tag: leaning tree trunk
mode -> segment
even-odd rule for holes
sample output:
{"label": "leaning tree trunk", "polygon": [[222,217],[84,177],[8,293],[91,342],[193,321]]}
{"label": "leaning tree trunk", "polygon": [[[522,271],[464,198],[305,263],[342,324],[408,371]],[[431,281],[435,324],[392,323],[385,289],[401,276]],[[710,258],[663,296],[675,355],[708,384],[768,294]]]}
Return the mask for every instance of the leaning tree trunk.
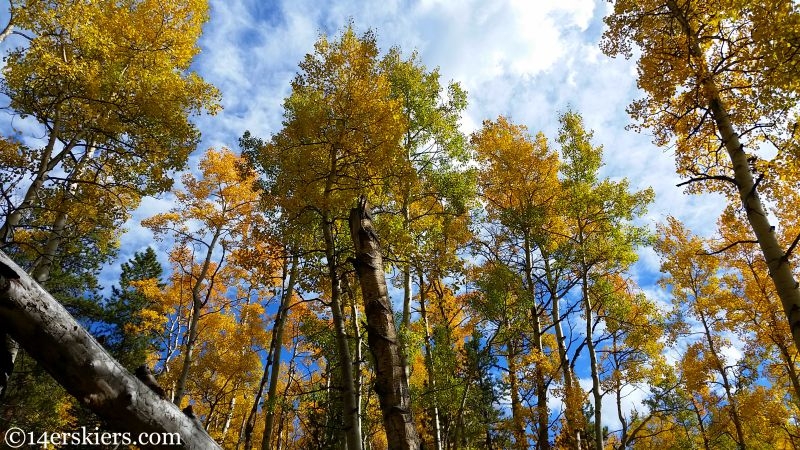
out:
{"label": "leaning tree trunk", "polygon": [[65,308],[35,282],[4,253],[0,252],[0,325],[58,382],[72,395],[115,428],[132,433],[133,440],[140,433],[177,433],[184,449],[220,449],[208,434],[175,406],[161,398],[131,374],[119,363],[67,312]]}
{"label": "leaning tree trunk", "polygon": [[[12,241],[14,228],[19,225],[25,210],[32,208],[47,178],[48,173],[76,146],[74,142],[69,143],[54,158],[52,155],[58,136],[55,130],[59,120],[58,110],[56,110],[53,126],[47,144],[42,154],[36,176],[28,188],[21,204],[10,211],[0,230],[0,248]],[[19,349],[19,344],[7,335],[4,326],[0,323],[0,399],[7,393],[8,383],[11,376]],[[11,32],[12,23],[10,21],[6,31]]]}
{"label": "leaning tree trunk", "polygon": [[361,196],[358,207],[351,210],[349,219],[352,239],[355,251],[354,265],[359,279],[365,306],[369,347],[375,362],[375,391],[379,398],[389,449],[420,449],[419,437],[412,417],[410,393],[393,314],[387,291],[380,246],[374,230],[365,197]]}
{"label": "leaning tree trunk", "polygon": [[759,247],[767,265],[769,275],[772,280],[788,321],[796,348],[800,351],[800,284],[794,277],[792,264],[789,259],[797,241],[795,241],[785,252],[774,233],[775,227],[770,224],[767,214],[758,194],[758,183],[753,176],[747,154],[731,121],[728,111],[713,77],[707,65],[704,52],[697,41],[698,32],[692,28],[689,20],[674,0],[668,0],[667,5],[670,12],[682,27],[686,40],[691,61],[698,70],[697,75],[704,101],[707,105],[715,126],[733,167],[733,177],[750,227],[758,242]]}

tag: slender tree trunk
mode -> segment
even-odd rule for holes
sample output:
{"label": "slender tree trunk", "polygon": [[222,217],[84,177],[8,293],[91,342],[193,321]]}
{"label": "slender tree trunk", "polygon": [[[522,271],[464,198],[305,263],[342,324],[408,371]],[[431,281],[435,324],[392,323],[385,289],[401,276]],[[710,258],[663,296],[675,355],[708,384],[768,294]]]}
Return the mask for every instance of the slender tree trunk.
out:
{"label": "slender tree trunk", "polygon": [[741,450],[746,450],[746,443],[743,429],[741,419],[739,415],[738,406],[737,402],[732,392],[733,388],[731,384],[725,367],[720,357],[717,349],[712,337],[710,328],[705,315],[701,312],[700,314],[701,322],[704,328],[704,333],[706,337],[715,368],[720,374],[722,379],[724,391],[730,407],[730,415],[735,428],[736,434],[737,448]]}
{"label": "slender tree trunk", "polygon": [[19,225],[24,211],[33,207],[39,193],[47,179],[49,173],[53,167],[53,159],[57,163],[74,145],[69,146],[60,152],[58,157],[52,158],[53,153],[58,137],[56,130],[59,125],[59,115],[56,111],[52,129],[48,138],[48,142],[43,150],[42,154],[36,174],[31,184],[28,188],[22,201],[19,206],[13,209],[8,215],[2,227],[0,227],[0,244],[3,244],[12,239],[14,228]]}
{"label": "slender tree trunk", "polygon": [[791,355],[787,346],[776,342],[778,348],[782,357],[786,371],[792,385],[793,391],[793,396],[796,406],[800,407],[800,377],[798,377],[797,368],[794,360]]}
{"label": "slender tree trunk", "polygon": [[341,375],[343,384],[342,389],[344,409],[343,413],[344,427],[348,450],[362,450],[360,423],[358,415],[359,408],[356,403],[355,386],[351,353],[345,325],[344,313],[341,302],[341,283],[338,275],[333,228],[333,220],[326,210],[323,216],[323,230],[329,279],[331,283],[331,297],[330,301],[335,335],[335,339],[340,360]]}
{"label": "slender tree trunk", "polygon": [[516,346],[513,344],[514,339],[510,339],[507,345],[507,359],[512,418],[512,433],[514,437],[515,445],[514,447],[519,450],[526,450],[528,446],[527,438],[525,430],[525,423],[523,417],[522,407],[519,395],[518,369],[516,364],[517,352]]}
{"label": "slender tree trunk", "polygon": [[362,414],[362,387],[363,381],[361,371],[361,363],[363,356],[361,333],[359,322],[360,316],[356,303],[356,299],[350,296],[351,304],[351,308],[352,320],[354,325],[355,341],[355,353],[353,361],[355,404],[357,408],[356,418],[359,422],[359,429],[362,431],[361,440],[366,446],[366,441],[363,428],[360,423]]}
{"label": "slender tree trunk", "polygon": [[94,144],[90,141],[86,146],[86,150],[72,170],[68,178],[67,185],[65,186],[57,213],[43,251],[35,261],[29,272],[37,282],[42,283],[49,278],[51,269],[56,256],[57,251],[61,244],[66,227],[67,221],[67,213],[68,205],[74,200],[74,190],[76,186],[75,182],[79,177],[86,162],[94,156],[95,149]]}
{"label": "slender tree trunk", "polygon": [[556,335],[557,346],[564,384],[565,394],[565,412],[567,427],[567,445],[577,449],[581,449],[581,431],[580,418],[583,414],[582,409],[582,404],[578,389],[573,380],[573,376],[562,326],[562,318],[560,312],[560,299],[550,264],[549,255],[543,252],[545,272],[551,303],[551,313],[554,331]]}
{"label": "slender tree trunk", "polygon": [[[411,302],[413,294],[411,267],[410,261],[406,261],[402,268],[403,272],[403,305],[401,329],[402,332],[408,332],[410,325],[410,316]],[[408,350],[405,347],[406,344],[402,338],[400,341],[401,362],[404,369],[406,378],[410,379],[410,365],[407,359]],[[406,194],[403,201],[402,207],[403,223],[404,229],[408,230],[410,226],[410,220],[409,201],[408,194]],[[410,153],[408,156],[410,161]]]}
{"label": "slender tree trunk", "polygon": [[412,415],[410,394],[393,315],[388,295],[383,267],[381,250],[366,203],[366,199],[362,195],[358,207],[351,210],[349,219],[351,235],[355,250],[354,266],[360,282],[367,320],[368,344],[375,361],[375,391],[379,398],[389,449],[418,449],[420,445],[418,435]]}
{"label": "slender tree trunk", "polygon": [[582,276],[582,283],[584,310],[586,318],[586,345],[590,360],[590,365],[592,381],[592,391],[594,403],[594,446],[595,450],[603,450],[604,441],[602,433],[602,395],[599,377],[598,364],[593,337],[593,306],[588,291],[588,279],[585,267]]}
{"label": "slender tree trunk", "polygon": [[410,265],[406,264],[403,268],[403,304],[402,327],[407,328],[410,326],[410,306],[412,295],[412,282]]}
{"label": "slender tree trunk", "polygon": [[258,407],[269,377],[270,371],[270,367],[272,363],[273,347],[275,343],[275,329],[273,326],[273,332],[272,339],[265,366],[257,391],[250,410],[246,419],[243,423],[240,432],[240,439],[245,450],[252,450],[253,443],[252,439],[255,426],[256,417],[258,413]]}
{"label": "slender tree trunk", "polygon": [[[75,147],[74,142],[67,145],[55,158],[51,158],[57,138],[55,128],[58,124],[58,112],[56,115],[47,145],[43,151],[37,174],[29,187],[20,206],[11,211],[0,230],[0,247],[12,238],[14,229],[21,220],[23,211],[32,207],[49,173],[60,160]],[[12,338],[8,337],[4,327],[0,324],[0,368],[0,399],[4,397],[7,388],[7,384],[11,376],[20,347]],[[49,265],[46,273],[34,273],[34,279],[40,283],[49,273]],[[56,219],[56,226],[60,225],[62,232],[66,221],[66,216],[63,212],[63,218]],[[54,247],[50,253],[56,252]],[[48,244],[48,248],[53,246]]]}
{"label": "slender tree trunk", "polygon": [[[547,403],[547,384],[545,380],[545,375],[541,367],[537,366],[534,372],[537,397],[537,404],[536,408],[537,414],[537,449],[542,450],[550,450],[549,433],[549,409]],[[534,306],[534,341],[537,351],[543,355],[542,337],[540,321],[538,318],[538,312]]]}
{"label": "slender tree trunk", "polygon": [[[287,400],[294,375],[295,369],[295,361],[297,353],[298,340],[295,339],[293,343],[292,350],[287,373],[285,386],[281,398],[281,405],[282,405],[278,419],[278,428],[275,434],[278,438],[276,444],[273,448],[277,450],[281,449],[284,441],[289,443],[288,432],[288,427],[285,427],[285,424],[287,412],[283,406],[288,404]],[[282,440],[281,437],[286,428],[286,434]],[[327,381],[326,388],[330,388],[329,380]]]}
{"label": "slender tree trunk", "polygon": [[236,404],[235,389],[234,394],[230,400],[228,404],[228,409],[225,415],[225,420],[221,432],[221,438],[224,443],[225,437],[230,427],[234,410]]}
{"label": "slender tree trunk", "polygon": [[192,288],[192,311],[188,331],[188,338],[185,345],[184,356],[184,360],[175,390],[173,401],[179,407],[185,394],[186,385],[190,368],[193,361],[193,354],[198,335],[198,325],[200,316],[204,303],[201,299],[200,294],[202,283],[206,281],[212,260],[212,256],[217,243],[222,233],[222,229],[219,226],[215,231],[210,244],[208,246],[204,262]]}
{"label": "slender tree trunk", "polygon": [[423,323],[426,371],[428,376],[428,384],[430,391],[434,394],[431,396],[432,407],[430,412],[432,423],[432,431],[435,450],[442,450],[442,439],[441,428],[438,404],[438,393],[436,389],[436,379],[432,351],[431,338],[426,304],[427,298],[424,280],[424,276],[420,270],[419,277],[419,292],[420,314]]}
{"label": "slender tree trunk", "polygon": [[702,441],[703,439],[704,449],[707,450],[711,450],[710,443],[705,426],[703,422],[703,419],[700,413],[698,405],[695,402],[694,398],[692,398],[691,403],[697,419],[699,425]]}
{"label": "slender tree trunk", "polygon": [[[547,385],[543,370],[537,365],[534,373],[537,396],[537,448],[541,450],[550,450],[549,435],[549,410],[547,404]],[[533,277],[532,244],[530,237],[527,233],[524,236],[525,266],[525,281],[531,298],[535,299],[535,283]],[[539,307],[535,303],[531,309],[531,318],[533,322],[533,342],[534,350],[543,356],[543,346],[542,327]]]}
{"label": "slender tree trunk", "polygon": [[[407,330],[410,325],[410,314],[412,294],[412,285],[411,264],[407,260],[402,267],[403,275],[403,296],[402,329]],[[410,199],[410,195],[407,190],[403,196],[403,201],[401,207],[401,212],[403,220],[403,230],[409,230],[410,226],[410,209],[409,205]],[[409,162],[411,161],[410,146],[408,142],[410,138],[406,136],[406,157]],[[407,371],[406,376],[410,376]]]}
{"label": "slender tree trunk", "polygon": [[185,389],[188,378],[189,369],[193,360],[195,344],[198,336],[198,328],[199,318],[201,313],[202,305],[199,300],[193,300],[192,305],[192,312],[189,324],[187,339],[184,350],[184,360],[178,380],[175,389],[175,393],[173,397],[173,401],[176,405],[180,406],[185,393]]}
{"label": "slender tree trunk", "polygon": [[62,207],[57,213],[49,236],[42,253],[37,259],[32,267],[31,274],[34,279],[39,283],[43,283],[49,279],[51,268],[65,231],[67,222],[67,214],[65,210],[66,206],[65,203],[69,201],[63,198]]}
{"label": "slender tree trunk", "polygon": [[0,251],[0,321],[16,341],[58,382],[83,405],[93,411],[115,428],[134,433],[149,432],[178,433],[185,449],[215,449],[220,448],[208,435],[174,405],[161,399],[158,395],[132,375],[120,364],[54,299],[4,254]]}
{"label": "slender tree trunk", "polygon": [[452,440],[452,446],[453,450],[458,450],[462,444],[466,446],[464,435],[464,430],[465,426],[464,421],[464,413],[466,405],[466,401],[468,396],[470,384],[466,383],[464,387],[464,392],[463,392],[456,417],[456,429],[455,434]]}
{"label": "slender tree trunk", "polygon": [[[619,376],[613,376],[614,389],[617,411],[617,415],[621,425],[620,436],[620,441],[619,448],[624,449],[627,447],[629,439],[628,429],[629,425],[622,408],[622,384]],[[617,335],[615,332],[612,336],[612,355],[614,363],[614,367],[617,371],[621,371],[621,366],[622,362],[619,358],[619,349],[618,344]]]}
{"label": "slender tree trunk", "polygon": [[342,276],[341,280],[343,291],[349,301],[354,334],[354,346],[355,354],[353,360],[354,386],[355,404],[357,408],[357,419],[359,422],[359,428],[362,432],[361,439],[362,444],[366,450],[367,443],[365,433],[368,432],[361,427],[362,407],[362,397],[363,377],[361,371],[361,365],[363,358],[363,342],[360,321],[360,314],[358,309],[356,297],[350,287],[347,276]]}
{"label": "slender tree trunk", "polygon": [[[294,288],[297,281],[297,276],[299,265],[299,257],[293,254],[289,273],[288,282],[283,292],[273,328],[273,339],[274,345],[271,346],[271,353],[269,357],[270,374],[268,390],[264,405],[265,413],[265,427],[262,440],[262,449],[266,450],[269,449],[272,441],[275,413],[275,405],[277,401],[277,389],[280,371],[280,367],[284,329],[286,319],[291,300],[294,294]],[[265,377],[267,372],[265,367]]]}
{"label": "slender tree trunk", "polygon": [[674,0],[668,0],[667,4],[670,11],[683,28],[693,65],[698,68],[697,78],[717,129],[733,166],[734,176],[740,199],[748,221],[767,264],[769,275],[773,282],[789,324],[796,348],[800,351],[800,290],[793,274],[793,267],[789,259],[790,255],[780,245],[758,194],[757,183],[753,176],[744,147],[731,123],[727,108],[722,99],[713,77],[708,68],[704,53],[697,41],[697,32],[692,27],[687,17]]}

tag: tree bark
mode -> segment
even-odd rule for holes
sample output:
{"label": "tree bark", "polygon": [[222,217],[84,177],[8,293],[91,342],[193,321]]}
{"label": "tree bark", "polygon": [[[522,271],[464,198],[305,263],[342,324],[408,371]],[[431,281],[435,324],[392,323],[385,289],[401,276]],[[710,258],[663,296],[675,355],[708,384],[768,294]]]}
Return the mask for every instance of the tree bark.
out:
{"label": "tree bark", "polygon": [[564,400],[567,429],[567,445],[573,448],[582,448],[581,433],[582,428],[580,418],[583,413],[578,391],[579,387],[574,383],[571,365],[566,345],[566,338],[563,331],[560,309],[560,299],[556,281],[553,275],[553,271],[550,265],[549,255],[543,251],[542,254],[544,261],[545,274],[551,299],[551,315],[556,336],[557,346],[564,384],[565,396]]}
{"label": "tree bark", "polygon": [[343,413],[344,429],[348,450],[359,450],[363,448],[361,437],[359,409],[356,403],[355,386],[351,353],[345,325],[344,312],[342,307],[340,277],[338,273],[337,266],[333,226],[333,220],[326,211],[323,215],[323,231],[325,242],[328,273],[331,284],[331,298],[330,302],[337,350],[340,361],[340,367],[343,385],[342,389],[344,409]]}
{"label": "tree bark", "polygon": [[590,359],[590,364],[592,383],[592,391],[594,403],[594,441],[593,445],[595,450],[602,450],[604,447],[604,439],[602,433],[602,395],[598,369],[598,364],[594,342],[592,334],[593,330],[593,307],[589,296],[588,289],[587,271],[585,268],[582,277],[583,302],[585,310],[586,320],[586,344]]}
{"label": "tree bark", "polygon": [[145,432],[178,433],[184,449],[220,449],[218,445],[188,417],[174,405],[162,399],[125,369],[48,293],[36,283],[4,253],[0,252],[0,323],[15,340],[58,382],[72,395],[115,428],[136,434]]}
{"label": "tree bark", "polygon": [[359,201],[358,207],[351,209],[349,218],[351,235],[355,251],[354,265],[359,279],[365,306],[369,347],[375,361],[375,391],[379,398],[389,449],[419,449],[420,445],[419,438],[412,415],[410,394],[393,315],[386,285],[380,246],[372,224],[372,220],[365,199],[362,195]]}
{"label": "tree bark", "polygon": [[[280,370],[280,366],[284,326],[292,296],[294,295],[294,287],[296,282],[299,262],[298,255],[293,255],[289,272],[288,283],[281,299],[281,303],[277,312],[273,332],[273,339],[272,352],[270,356],[270,374],[268,390],[264,405],[265,411],[265,427],[262,440],[262,449],[266,450],[269,449],[272,440],[275,415],[275,405],[277,401],[277,389]],[[257,405],[258,404],[254,404],[254,409]],[[247,450],[251,447],[246,446]]]}
{"label": "tree bark", "polygon": [[524,450],[528,448],[528,441],[525,430],[526,426],[523,418],[522,407],[519,392],[518,369],[516,364],[517,350],[512,337],[507,344],[507,355],[506,355],[508,370],[509,387],[511,403],[512,422],[511,424],[514,441],[514,448],[520,450]]}
{"label": "tree bark", "polygon": [[688,49],[693,63],[698,69],[698,79],[704,99],[707,104],[721,140],[733,166],[734,178],[748,222],[756,238],[767,265],[769,275],[773,282],[789,324],[796,348],[800,350],[800,286],[794,278],[790,256],[780,245],[758,194],[758,183],[754,180],[743,145],[730,120],[727,109],[721,97],[712,75],[709,70],[704,54],[697,41],[697,33],[692,28],[687,17],[674,0],[667,0],[667,7],[681,25],[687,40]]}
{"label": "tree bark", "polygon": [[[543,370],[537,365],[534,374],[537,397],[537,439],[536,444],[538,449],[543,450],[549,450],[551,447],[549,441],[549,412],[547,402],[547,385]],[[525,266],[525,281],[531,298],[535,300],[535,283],[533,277],[532,242],[527,231],[524,236]],[[544,355],[543,346],[542,318],[538,305],[534,303],[531,309],[531,313],[533,333],[532,340],[534,348],[540,355]]]}
{"label": "tree bark", "polygon": [[440,416],[438,405],[438,396],[432,350],[431,338],[427,311],[427,306],[426,289],[424,285],[424,276],[420,270],[419,277],[419,289],[420,317],[423,323],[425,356],[425,361],[428,378],[428,387],[433,394],[431,401],[433,405],[430,412],[432,423],[432,430],[434,450],[442,450],[443,445],[442,438]]}

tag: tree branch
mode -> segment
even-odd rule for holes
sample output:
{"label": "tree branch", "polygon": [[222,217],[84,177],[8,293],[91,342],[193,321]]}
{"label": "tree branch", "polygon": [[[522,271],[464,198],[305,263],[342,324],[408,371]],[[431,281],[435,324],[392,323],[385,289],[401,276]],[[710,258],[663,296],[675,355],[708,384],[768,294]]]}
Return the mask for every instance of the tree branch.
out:
{"label": "tree branch", "polygon": [[721,181],[725,181],[731,183],[735,186],[737,185],[736,181],[732,178],[724,175],[701,175],[703,176],[693,177],[686,181],[678,184],[677,183],[676,187],[680,187],[695,182],[714,180]]}
{"label": "tree branch", "polygon": [[788,248],[784,254],[784,260],[788,261],[789,258],[800,240],[800,234],[798,234],[798,235],[794,240],[790,246]]}
{"label": "tree branch", "polygon": [[130,373],[118,362],[67,312],[65,308],[7,256],[0,251],[0,326],[52,375],[69,393],[115,428],[134,433],[169,433],[180,438],[180,447],[191,449],[216,449],[220,448],[210,437],[176,406],[164,400]]}
{"label": "tree branch", "polygon": [[697,252],[698,255],[706,256],[710,256],[718,254],[724,252],[733,247],[740,244],[758,244],[758,240],[739,240],[728,245],[721,249],[711,252]]}

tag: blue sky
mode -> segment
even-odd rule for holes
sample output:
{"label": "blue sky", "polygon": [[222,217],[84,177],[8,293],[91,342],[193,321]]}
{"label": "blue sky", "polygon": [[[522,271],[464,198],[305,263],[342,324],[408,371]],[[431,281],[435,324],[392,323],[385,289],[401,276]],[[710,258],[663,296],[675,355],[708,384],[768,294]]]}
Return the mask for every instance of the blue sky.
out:
{"label": "blue sky", "polygon": [[[550,138],[556,137],[558,113],[570,108],[583,115],[586,126],[594,130],[595,143],[605,146],[604,176],[629,179],[633,189],[655,188],[656,200],[643,220],[652,227],[669,215],[676,216],[697,234],[710,234],[725,201],[714,196],[689,196],[682,193],[670,149],[655,148],[649,136],[624,129],[631,122],[624,108],[639,95],[634,61],[606,58],[597,47],[604,28],[602,20],[611,5],[604,0],[421,0],[341,1],[297,0],[275,1],[243,0],[211,0],[211,20],[206,24],[193,69],[222,91],[224,110],[215,116],[198,117],[196,121],[204,139],[189,163],[193,168],[207,147],[236,147],[238,139],[246,129],[265,139],[281,128],[282,104],[300,60],[311,50],[320,33],[336,34],[352,20],[358,32],[375,29],[382,50],[398,45],[407,54],[416,49],[428,68],[439,67],[443,81],[459,81],[469,94],[469,106],[461,122],[464,133],[473,132],[484,119],[493,119],[501,114],[527,126],[532,133],[542,131]],[[134,253],[154,244],[152,234],[138,225],[140,220],[170,208],[169,195],[145,200],[125,227],[129,230],[121,239],[120,264]],[[644,249],[634,271],[640,284],[654,299],[667,300],[664,292],[653,284],[658,275],[658,259],[651,250]],[[119,265],[104,270],[103,281],[109,285],[117,282]],[[7,130],[11,116],[0,116],[0,126]],[[632,396],[632,405],[642,397]],[[606,418],[616,417],[609,409]]]}

